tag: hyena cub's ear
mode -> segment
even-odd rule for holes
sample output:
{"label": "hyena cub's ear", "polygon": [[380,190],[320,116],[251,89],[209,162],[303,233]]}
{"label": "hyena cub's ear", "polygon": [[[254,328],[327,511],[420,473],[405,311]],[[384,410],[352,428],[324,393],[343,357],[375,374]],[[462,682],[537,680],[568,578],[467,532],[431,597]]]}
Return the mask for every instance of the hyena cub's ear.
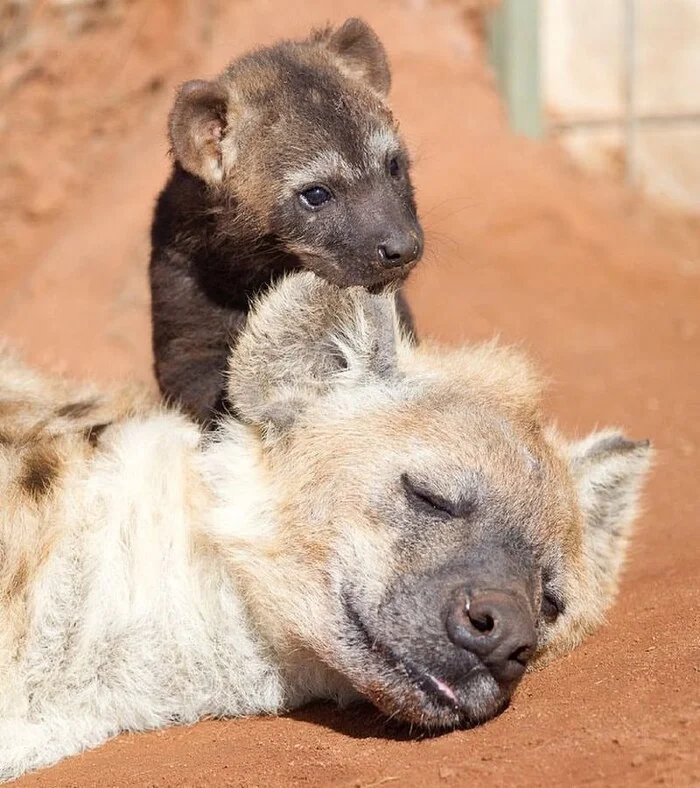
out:
{"label": "hyena cub's ear", "polygon": [[315,398],[349,384],[390,379],[396,373],[397,359],[396,339],[398,323],[394,295],[372,295],[360,287],[341,289],[308,272],[289,275],[269,291],[253,309],[229,359],[229,398],[243,421],[262,427],[269,439],[280,436]]}
{"label": "hyena cub's ear", "polygon": [[392,81],[386,52],[382,43],[371,27],[359,18],[350,18],[338,29],[329,33],[324,45],[334,56],[337,65],[346,75],[365,81],[382,96],[387,96]]}
{"label": "hyena cub's ear", "polygon": [[625,557],[627,543],[632,524],[637,512],[640,490],[651,463],[653,452],[649,441],[630,441],[615,429],[598,432],[571,446],[570,455],[580,503],[585,519],[584,543],[586,560],[594,580],[599,604],[603,608],[611,601],[617,587],[618,576]]}
{"label": "hyena cub's ear", "polygon": [[184,169],[212,185],[221,182],[224,169],[223,165],[222,140],[226,131],[228,95],[226,89],[218,83],[201,80],[193,80],[183,84],[178,90],[175,101],[169,117],[169,133],[172,151],[176,159]]}

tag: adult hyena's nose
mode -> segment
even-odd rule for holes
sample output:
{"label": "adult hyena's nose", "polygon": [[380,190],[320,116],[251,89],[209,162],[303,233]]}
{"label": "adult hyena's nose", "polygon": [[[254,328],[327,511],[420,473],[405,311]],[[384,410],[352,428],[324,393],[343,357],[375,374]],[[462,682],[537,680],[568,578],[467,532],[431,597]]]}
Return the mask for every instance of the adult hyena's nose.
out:
{"label": "adult hyena's nose", "polygon": [[455,645],[474,654],[486,665],[498,683],[505,687],[514,683],[521,677],[529,660],[535,652],[536,636],[533,618],[525,599],[512,592],[495,589],[471,590],[464,589],[458,593],[449,607],[446,620],[447,635]]}

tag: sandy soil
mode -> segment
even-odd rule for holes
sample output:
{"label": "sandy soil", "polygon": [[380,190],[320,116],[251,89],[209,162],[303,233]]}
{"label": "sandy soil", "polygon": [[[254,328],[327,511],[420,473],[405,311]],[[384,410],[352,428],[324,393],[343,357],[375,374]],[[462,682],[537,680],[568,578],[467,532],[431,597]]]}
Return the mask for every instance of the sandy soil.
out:
{"label": "sandy soil", "polygon": [[163,129],[173,84],[185,78],[215,73],[232,56],[256,43],[303,33],[312,25],[358,13],[372,22],[389,47],[395,75],[393,102],[415,154],[417,189],[429,240],[427,258],[409,288],[421,331],[449,341],[500,335],[527,347],[553,378],[550,408],[568,429],[581,432],[601,423],[621,424],[632,436],[651,437],[660,451],[620,597],[607,626],[571,656],[526,679],[507,713],[482,728],[417,742],[394,739],[371,711],[314,707],[284,718],[211,722],[149,735],[122,736],[105,747],[23,780],[21,786],[246,786],[609,785],[700,785],[700,506],[698,492],[700,449],[700,237],[687,222],[657,215],[614,184],[594,182],[574,170],[556,148],[514,138],[507,130],[482,54],[456,3],[340,1],[313,4],[296,0],[241,0],[224,4],[145,0],[106,4],[111,14],[95,18],[39,16],[31,22],[39,34],[0,59],[0,255],[0,330],[40,364],[106,380],[127,375],[151,379],[146,270],[150,209],[168,169]]}

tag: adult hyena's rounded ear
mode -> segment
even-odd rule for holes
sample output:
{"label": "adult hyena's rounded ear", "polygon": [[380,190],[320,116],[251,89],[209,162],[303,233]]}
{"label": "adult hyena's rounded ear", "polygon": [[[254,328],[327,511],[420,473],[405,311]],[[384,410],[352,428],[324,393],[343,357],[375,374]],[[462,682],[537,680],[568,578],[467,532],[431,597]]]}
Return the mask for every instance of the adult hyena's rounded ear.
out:
{"label": "adult hyena's rounded ear", "polygon": [[309,272],[289,275],[270,289],[256,304],[230,356],[228,379],[228,396],[236,411],[244,421],[262,427],[268,437],[277,437],[285,433],[314,400],[337,388],[390,379],[396,373],[398,324],[394,295],[371,295],[362,288],[339,289]]}
{"label": "adult hyena's rounded ear", "polygon": [[653,453],[649,440],[631,441],[616,429],[597,432],[570,446],[570,457],[579,501],[584,517],[584,543],[585,559],[595,584],[596,603],[603,609],[611,602],[617,587],[619,573],[624,560],[631,527],[637,514],[641,488],[651,464]]}
{"label": "adult hyena's rounded ear", "polygon": [[201,80],[193,80],[183,84],[178,90],[174,104],[169,117],[169,134],[173,155],[183,168],[212,186],[222,181],[224,167],[221,142],[226,131],[227,103],[228,99],[226,90],[219,83]]}
{"label": "adult hyena's rounded ear", "polygon": [[329,33],[325,45],[334,56],[338,67],[345,73],[352,77],[362,79],[381,95],[386,96],[389,92],[391,84],[391,75],[387,55],[384,47],[377,35],[367,23],[357,18],[350,18],[341,27]]}

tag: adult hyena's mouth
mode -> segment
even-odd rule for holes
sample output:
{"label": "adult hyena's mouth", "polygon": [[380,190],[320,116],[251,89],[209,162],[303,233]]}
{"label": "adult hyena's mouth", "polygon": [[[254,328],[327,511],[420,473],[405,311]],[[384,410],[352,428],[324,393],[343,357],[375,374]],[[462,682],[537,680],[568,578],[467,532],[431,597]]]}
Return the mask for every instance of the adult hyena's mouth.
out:
{"label": "adult hyena's mouth", "polygon": [[457,687],[416,662],[398,654],[394,648],[370,632],[362,617],[346,597],[343,604],[346,618],[353,634],[353,644],[360,647],[371,659],[374,678],[358,689],[390,717],[433,730],[474,726],[494,717],[504,709],[509,699],[503,698],[487,668],[480,663],[476,663],[466,670],[460,682],[463,686]]}

